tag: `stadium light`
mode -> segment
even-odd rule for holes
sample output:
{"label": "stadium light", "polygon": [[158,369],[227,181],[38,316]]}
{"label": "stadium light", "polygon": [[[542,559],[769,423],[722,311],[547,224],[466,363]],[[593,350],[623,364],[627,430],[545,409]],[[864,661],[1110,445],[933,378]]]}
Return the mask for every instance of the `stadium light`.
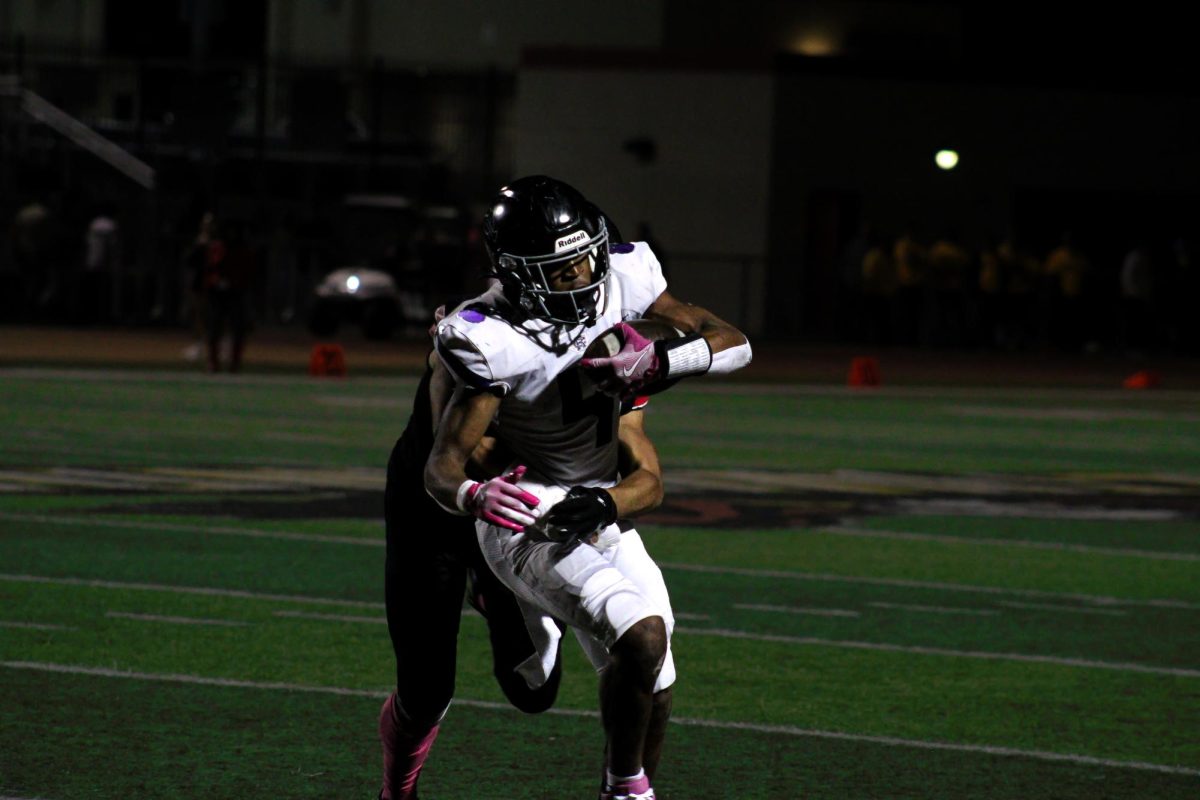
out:
{"label": "stadium light", "polygon": [[935,162],[940,169],[947,171],[954,169],[957,165],[959,161],[959,156],[956,150],[942,149],[935,154]]}

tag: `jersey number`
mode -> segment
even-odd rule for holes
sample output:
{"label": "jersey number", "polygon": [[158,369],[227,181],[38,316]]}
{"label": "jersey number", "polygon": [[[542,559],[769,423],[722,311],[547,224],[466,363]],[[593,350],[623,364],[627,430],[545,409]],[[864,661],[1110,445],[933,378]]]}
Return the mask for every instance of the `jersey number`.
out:
{"label": "jersey number", "polygon": [[590,417],[596,420],[596,445],[598,449],[612,442],[613,422],[616,404],[611,397],[596,391],[584,398],[579,368],[573,368],[559,374],[557,381],[563,408],[563,424],[570,425]]}

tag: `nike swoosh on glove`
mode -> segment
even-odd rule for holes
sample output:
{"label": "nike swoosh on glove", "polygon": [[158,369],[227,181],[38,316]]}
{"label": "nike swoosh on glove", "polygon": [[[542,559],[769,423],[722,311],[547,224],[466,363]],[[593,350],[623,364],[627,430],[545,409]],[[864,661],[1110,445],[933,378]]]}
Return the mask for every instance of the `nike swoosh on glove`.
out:
{"label": "nike swoosh on glove", "polygon": [[611,494],[604,489],[591,487],[576,486],[571,488],[563,498],[549,510],[540,526],[552,541],[564,542],[579,538],[587,538],[605,529],[617,519],[617,507]]}
{"label": "nike swoosh on glove", "polygon": [[624,395],[629,394],[656,376],[659,370],[660,360],[654,342],[646,338],[624,321],[615,326],[621,331],[622,347],[616,354],[610,357],[584,358],[580,362],[583,367],[589,369],[611,369],[611,375],[601,382],[601,387],[607,390],[615,382],[618,392]]}
{"label": "nike swoosh on glove", "polygon": [[540,514],[535,507],[541,502],[538,497],[514,485],[524,476],[527,467],[519,466],[505,474],[482,483],[477,482],[467,487],[462,506],[465,511],[488,523],[521,533],[525,526],[533,523]]}

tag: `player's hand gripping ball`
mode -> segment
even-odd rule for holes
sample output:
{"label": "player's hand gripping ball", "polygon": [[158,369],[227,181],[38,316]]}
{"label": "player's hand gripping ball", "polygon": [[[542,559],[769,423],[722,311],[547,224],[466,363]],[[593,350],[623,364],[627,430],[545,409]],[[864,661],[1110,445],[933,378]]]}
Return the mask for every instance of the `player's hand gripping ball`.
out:
{"label": "player's hand gripping ball", "polygon": [[530,472],[522,477],[518,487],[538,498],[541,514],[535,522],[525,527],[524,532],[533,538],[561,543],[580,541],[604,551],[619,541],[619,533],[612,523],[616,518],[616,505],[611,495],[605,489],[577,486],[570,489],[548,483],[537,474]]}
{"label": "player's hand gripping ball", "polygon": [[551,540],[561,542],[577,539],[591,540],[617,520],[617,507],[611,494],[602,488],[575,486],[570,489],[561,500],[552,506],[540,526]]}
{"label": "player's hand gripping ball", "polygon": [[658,342],[678,338],[682,335],[677,329],[665,323],[647,319],[634,319],[618,323],[603,333],[589,345],[580,363],[585,373],[604,393],[625,398],[637,395],[648,395],[663,391],[675,383],[677,379],[662,380],[664,362]]}

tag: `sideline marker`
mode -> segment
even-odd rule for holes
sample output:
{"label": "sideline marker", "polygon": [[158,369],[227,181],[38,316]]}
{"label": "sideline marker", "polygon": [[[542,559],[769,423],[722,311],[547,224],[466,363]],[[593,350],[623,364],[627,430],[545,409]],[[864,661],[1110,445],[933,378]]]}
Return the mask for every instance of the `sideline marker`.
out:
{"label": "sideline marker", "polygon": [[1161,386],[1161,376],[1157,371],[1144,370],[1133,373],[1123,381],[1123,388],[1128,389],[1141,390],[1155,388]]}
{"label": "sideline marker", "polygon": [[317,344],[312,348],[308,371],[310,376],[321,377],[346,377],[347,373],[344,350],[340,344]]}
{"label": "sideline marker", "polygon": [[881,378],[878,358],[861,356],[852,359],[848,377],[848,385],[852,387],[877,387],[881,385]]}

